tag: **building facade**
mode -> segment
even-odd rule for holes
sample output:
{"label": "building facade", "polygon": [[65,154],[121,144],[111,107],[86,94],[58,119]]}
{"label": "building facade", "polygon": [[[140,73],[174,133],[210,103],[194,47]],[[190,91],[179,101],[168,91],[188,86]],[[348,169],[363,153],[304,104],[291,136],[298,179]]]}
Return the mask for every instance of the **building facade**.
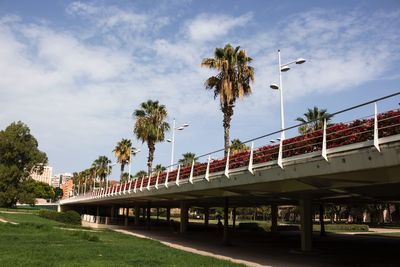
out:
{"label": "building facade", "polygon": [[50,185],[51,185],[52,169],[52,167],[48,166],[44,166],[43,173],[40,174],[40,173],[33,172],[30,174],[31,178],[37,181],[46,183]]}

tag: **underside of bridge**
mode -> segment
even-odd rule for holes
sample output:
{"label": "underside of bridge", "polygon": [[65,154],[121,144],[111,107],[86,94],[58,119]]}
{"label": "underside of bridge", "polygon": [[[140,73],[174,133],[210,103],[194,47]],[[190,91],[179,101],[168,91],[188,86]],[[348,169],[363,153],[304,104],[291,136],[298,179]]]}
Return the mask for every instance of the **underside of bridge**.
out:
{"label": "underside of bridge", "polygon": [[[90,212],[98,216],[107,216],[114,207],[137,208],[181,208],[187,216],[187,207],[225,207],[225,211],[229,208],[265,205],[300,205],[302,237],[302,251],[312,250],[312,209],[320,204],[337,203],[371,203],[385,201],[400,202],[400,141],[385,143],[379,151],[374,147],[361,145],[345,151],[330,154],[327,161],[317,153],[284,162],[283,169],[274,163],[254,166],[254,173],[250,173],[246,168],[230,174],[228,179],[223,173],[218,173],[211,176],[209,181],[204,180],[193,183],[183,181],[177,186],[148,190],[144,188],[133,195],[121,193],[107,198],[94,198],[62,203],[62,209],[74,209],[82,213]],[[227,227],[227,211],[225,213],[225,223]],[[186,224],[187,219],[183,216],[181,220]],[[185,224],[181,229],[186,230]],[[277,211],[273,207],[272,212]]]}

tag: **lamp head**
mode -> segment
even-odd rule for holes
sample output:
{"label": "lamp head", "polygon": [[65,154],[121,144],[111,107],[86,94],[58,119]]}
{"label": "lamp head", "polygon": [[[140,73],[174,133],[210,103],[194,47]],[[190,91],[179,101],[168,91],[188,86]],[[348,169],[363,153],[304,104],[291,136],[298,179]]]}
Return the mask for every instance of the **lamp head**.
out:
{"label": "lamp head", "polygon": [[270,88],[274,90],[278,90],[279,88],[279,86],[277,84],[273,83],[270,85]]}
{"label": "lamp head", "polygon": [[183,124],[183,127],[188,127],[189,125],[190,124],[187,123]]}
{"label": "lamp head", "polygon": [[182,126],[178,128],[176,129],[178,130],[183,130],[185,128]]}
{"label": "lamp head", "polygon": [[302,64],[306,62],[307,61],[303,58],[299,58],[294,62],[297,64]]}
{"label": "lamp head", "polygon": [[286,72],[291,69],[289,68],[291,67],[289,67],[286,65],[281,67],[281,72]]}
{"label": "lamp head", "polygon": [[172,140],[170,139],[166,139],[167,142],[172,142]]}

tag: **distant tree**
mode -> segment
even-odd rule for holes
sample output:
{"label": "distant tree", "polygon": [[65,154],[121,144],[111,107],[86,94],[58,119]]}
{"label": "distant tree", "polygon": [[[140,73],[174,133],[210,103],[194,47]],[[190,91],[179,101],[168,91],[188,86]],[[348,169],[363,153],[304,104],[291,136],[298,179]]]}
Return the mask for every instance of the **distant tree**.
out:
{"label": "distant tree", "polygon": [[134,177],[139,178],[144,177],[142,176],[147,176],[147,172],[145,170],[141,170],[137,172],[134,176]]}
{"label": "distant tree", "polygon": [[164,141],[165,134],[170,128],[169,124],[165,121],[167,117],[167,110],[164,105],[160,105],[158,101],[149,100],[141,104],[139,109],[135,110],[133,114],[136,121],[134,125],[134,132],[137,138],[141,140],[143,143],[146,142],[148,147],[149,154],[148,155],[148,174],[150,174],[152,170],[152,165],[154,157],[155,147],[155,143]]}
{"label": "distant tree", "polygon": [[328,113],[326,109],[320,109],[316,106],[312,109],[309,108],[307,112],[303,114],[303,117],[299,117],[295,120],[302,123],[308,123],[299,127],[299,132],[300,134],[304,134],[318,130],[323,128],[324,120],[325,118],[328,124],[332,117],[333,116]]}
{"label": "distant tree", "polygon": [[131,179],[131,177],[129,177],[129,173],[125,173],[127,172],[123,173],[120,179],[120,183],[126,183],[130,181]]}
{"label": "distant tree", "polygon": [[197,160],[195,153],[188,152],[183,154],[182,153],[182,158],[177,162],[183,166],[188,166],[192,165],[193,161],[196,162]]}
{"label": "distant tree", "polygon": [[158,173],[160,172],[164,172],[166,169],[167,168],[161,165],[162,164],[157,164],[154,168],[154,172]]}
{"label": "distant tree", "polygon": [[60,187],[56,187],[55,189],[54,187],[54,194],[55,192],[53,200],[55,202],[60,200],[63,196],[63,191]]}
{"label": "distant tree", "polygon": [[230,44],[226,44],[224,48],[215,48],[214,57],[210,58],[203,58],[201,65],[204,67],[217,70],[217,74],[208,78],[205,83],[206,89],[214,91],[214,100],[218,95],[220,99],[220,108],[223,114],[224,139],[225,155],[226,157],[229,146],[229,136],[231,117],[232,119],[234,105],[237,98],[242,98],[251,94],[251,84],[254,80],[254,69],[249,64],[252,60],[252,58],[247,56],[246,51],[242,49],[242,51],[238,45],[235,49]]}
{"label": "distant tree", "polygon": [[114,152],[117,159],[117,162],[120,163],[121,169],[120,180],[122,180],[122,177],[124,173],[124,169],[125,165],[129,163],[131,155],[132,142],[128,139],[121,139],[123,140],[119,141],[113,151]]}
{"label": "distant tree", "polygon": [[23,198],[25,199],[24,190],[22,184],[29,179],[30,174],[33,172],[41,173],[47,161],[47,157],[45,153],[41,152],[38,148],[38,142],[30,132],[30,130],[28,126],[21,122],[14,122],[5,129],[0,131],[0,206],[12,207]]}
{"label": "distant tree", "polygon": [[95,170],[96,176],[99,177],[100,182],[100,186],[103,186],[103,184],[105,181],[107,176],[111,173],[112,167],[111,165],[110,167],[111,161],[105,156],[99,156],[99,158],[94,161],[92,165],[92,166]]}
{"label": "distant tree", "polygon": [[247,145],[243,143],[238,139],[233,139],[231,142],[230,148],[230,152],[233,154],[234,154],[247,151],[250,149]]}

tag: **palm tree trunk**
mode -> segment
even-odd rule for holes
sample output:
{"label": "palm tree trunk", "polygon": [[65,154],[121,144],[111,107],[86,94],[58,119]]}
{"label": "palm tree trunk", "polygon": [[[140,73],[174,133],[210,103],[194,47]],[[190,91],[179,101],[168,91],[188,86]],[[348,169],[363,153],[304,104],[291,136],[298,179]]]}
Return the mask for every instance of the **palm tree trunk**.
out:
{"label": "palm tree trunk", "polygon": [[233,105],[226,104],[225,103],[221,109],[224,115],[223,123],[224,131],[224,146],[225,152],[224,150],[224,155],[227,156],[229,147],[230,139],[229,135],[231,118],[233,114]]}
{"label": "palm tree trunk", "polygon": [[[124,170],[125,164],[123,163],[121,163],[121,170],[120,181],[122,181]],[[129,178],[128,179],[129,181]]]}
{"label": "palm tree trunk", "polygon": [[148,156],[148,175],[150,176],[152,169],[152,163],[154,158],[155,146],[154,142],[148,142],[149,155]]}

